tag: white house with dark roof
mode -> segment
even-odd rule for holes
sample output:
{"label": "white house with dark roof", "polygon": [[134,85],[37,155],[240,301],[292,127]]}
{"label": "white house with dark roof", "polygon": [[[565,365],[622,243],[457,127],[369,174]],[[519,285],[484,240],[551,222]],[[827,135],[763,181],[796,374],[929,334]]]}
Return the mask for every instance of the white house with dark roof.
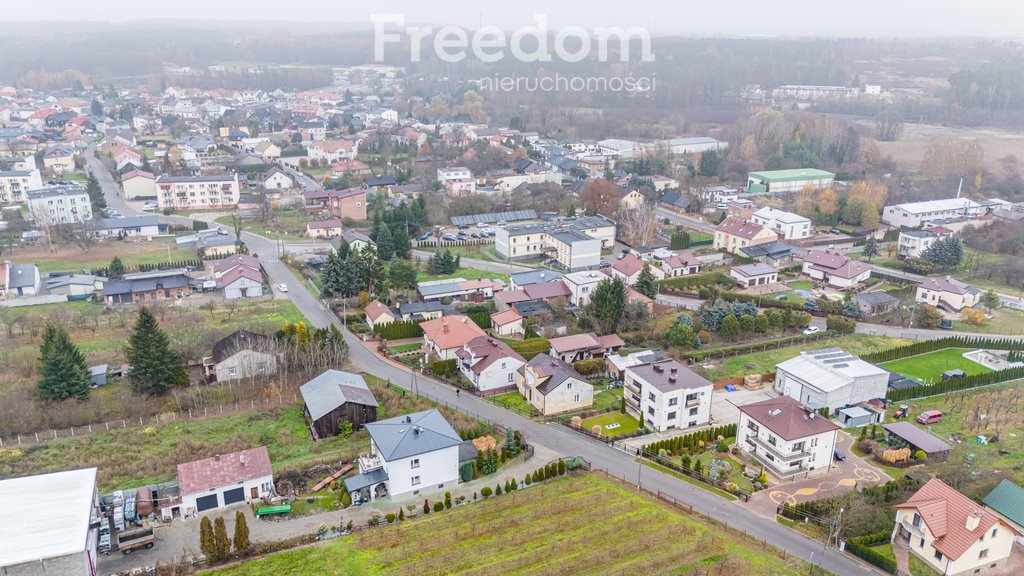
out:
{"label": "white house with dark roof", "polygon": [[748,288],[756,286],[763,286],[777,282],[777,270],[770,265],[758,262],[750,264],[735,266],[730,269],[730,276],[736,280],[737,285],[741,288]]}
{"label": "white house with dark roof", "polygon": [[965,308],[977,306],[983,293],[981,290],[948,276],[943,278],[929,278],[917,286],[915,292],[915,302],[926,303],[949,312],[957,313]]}
{"label": "white house with dark roof", "polygon": [[807,408],[794,398],[783,396],[739,406],[740,415],[737,431],[737,445],[760,462],[773,474],[784,479],[801,474],[805,475],[827,473],[831,465],[839,426],[828,419]]}
{"label": "white house with dark roof", "polygon": [[800,215],[770,207],[764,207],[753,213],[752,222],[766,226],[776,232],[782,238],[790,240],[806,238],[812,235],[813,231],[811,220]]}
{"label": "white house with dark roof", "polygon": [[897,245],[897,255],[900,257],[921,257],[924,252],[933,244],[940,239],[953,234],[949,229],[940,226],[926,230],[901,230],[899,234]]}
{"label": "white house with dark roof", "polygon": [[695,373],[674,359],[667,359],[625,368],[623,372],[625,402],[627,411],[638,418],[645,427],[659,432],[674,428],[688,428],[705,424],[710,421],[713,389],[713,383]]}
{"label": "white house with dark roof", "polygon": [[789,396],[812,408],[828,407],[830,411],[861,402],[885,397],[888,387],[889,372],[837,348],[801,352],[798,356],[777,365],[775,388],[784,395]]}
{"label": "white house with dark roof", "polygon": [[526,363],[524,358],[503,342],[487,336],[479,336],[464,344],[462,349],[456,352],[457,361],[460,372],[482,393],[486,393],[515,387],[516,372]]}
{"label": "white house with dark roof", "polygon": [[370,437],[370,452],[360,454],[358,460],[359,474],[343,480],[354,501],[368,501],[383,497],[405,497],[417,495],[422,491],[443,490],[459,483],[460,446],[464,441],[436,408],[365,424]]}

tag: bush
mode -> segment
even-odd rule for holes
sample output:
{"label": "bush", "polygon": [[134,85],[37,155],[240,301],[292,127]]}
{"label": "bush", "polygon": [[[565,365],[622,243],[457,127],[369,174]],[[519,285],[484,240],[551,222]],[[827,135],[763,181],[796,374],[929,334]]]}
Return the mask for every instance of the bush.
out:
{"label": "bush", "polygon": [[914,454],[914,458],[917,460],[927,460],[927,455],[924,451],[919,449]]}
{"label": "bush", "polygon": [[717,443],[716,448],[717,453],[729,453],[729,444],[726,440],[722,440]]}
{"label": "bush", "polygon": [[440,501],[436,501],[433,505],[433,511],[435,512],[439,512],[445,510],[445,508],[444,503]]}
{"label": "bush", "polygon": [[532,476],[533,475],[527,474],[524,480],[524,484],[528,486],[532,484]]}
{"label": "bush", "polygon": [[487,498],[491,496],[493,492],[491,488],[487,486],[484,486],[480,491],[481,496],[486,499]]}
{"label": "bush", "polygon": [[430,512],[430,508],[429,503],[426,498],[424,501],[423,508],[423,513],[425,514],[429,514]]}
{"label": "bush", "polygon": [[559,460],[557,466],[557,471],[559,476],[564,475],[566,471],[566,468],[565,463],[563,460]]}
{"label": "bush", "polygon": [[584,376],[601,373],[606,370],[606,364],[604,358],[594,358],[590,359],[580,360],[573,364],[574,369],[580,374]]}
{"label": "bush", "polygon": [[388,523],[393,523],[396,519],[396,515],[393,513],[389,513],[385,514],[385,521]]}
{"label": "bush", "polygon": [[897,567],[894,561],[884,556],[872,548],[871,546],[887,542],[891,536],[890,532],[879,533],[851,539],[847,542],[846,550],[852,554],[876,566],[889,573],[894,574],[897,572]]}
{"label": "bush", "polygon": [[503,493],[501,485],[499,484],[500,485],[496,485],[494,493],[495,496],[499,496]]}
{"label": "bush", "polygon": [[848,334],[853,332],[856,327],[856,321],[852,319],[841,316],[831,315],[826,320],[826,329],[842,334]]}
{"label": "bush", "polygon": [[[869,454],[873,454],[879,445],[877,441],[870,439],[865,438],[858,443],[858,447],[865,455]],[[866,427],[861,429],[866,431]]]}
{"label": "bush", "polygon": [[423,336],[423,331],[418,321],[397,321],[389,323],[375,326],[376,333],[386,340],[394,340],[410,338],[415,338]]}
{"label": "bush", "polygon": [[455,373],[457,369],[456,359],[452,358],[453,359],[432,361],[429,365],[433,374],[437,376],[446,376]]}

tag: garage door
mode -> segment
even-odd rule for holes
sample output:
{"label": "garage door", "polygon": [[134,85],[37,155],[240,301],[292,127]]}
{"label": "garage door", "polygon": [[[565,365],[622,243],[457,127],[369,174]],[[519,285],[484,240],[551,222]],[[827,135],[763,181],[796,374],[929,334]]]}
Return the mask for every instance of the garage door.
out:
{"label": "garage door", "polygon": [[196,502],[197,508],[197,512],[201,512],[206,510],[213,509],[218,507],[218,501],[216,493],[211,495],[205,496],[197,498]]}
{"label": "garage door", "polygon": [[229,505],[233,503],[240,502],[244,501],[244,489],[240,487],[235,489],[224,491],[224,504]]}

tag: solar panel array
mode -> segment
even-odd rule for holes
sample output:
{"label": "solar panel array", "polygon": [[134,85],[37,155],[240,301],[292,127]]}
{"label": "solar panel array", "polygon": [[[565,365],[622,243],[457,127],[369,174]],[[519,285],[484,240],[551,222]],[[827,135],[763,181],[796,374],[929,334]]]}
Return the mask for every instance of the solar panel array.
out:
{"label": "solar panel array", "polygon": [[823,364],[828,365],[834,368],[844,368],[849,367],[849,362],[856,360],[856,357],[840,349],[832,348],[817,351],[811,354],[813,358]]}
{"label": "solar panel array", "polygon": [[471,215],[451,216],[452,223],[457,226],[464,225],[469,225],[481,223],[494,223],[502,221],[511,222],[511,221],[530,220],[538,218],[535,210],[517,210],[512,211]]}

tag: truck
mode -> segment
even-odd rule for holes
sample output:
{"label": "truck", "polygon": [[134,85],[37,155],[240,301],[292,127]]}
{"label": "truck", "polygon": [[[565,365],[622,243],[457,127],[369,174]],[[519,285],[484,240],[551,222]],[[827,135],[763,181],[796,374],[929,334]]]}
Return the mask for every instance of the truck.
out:
{"label": "truck", "polygon": [[152,527],[144,527],[121,532],[117,534],[118,549],[125,555],[131,554],[135,550],[141,548],[150,549],[154,546],[155,538]]}

